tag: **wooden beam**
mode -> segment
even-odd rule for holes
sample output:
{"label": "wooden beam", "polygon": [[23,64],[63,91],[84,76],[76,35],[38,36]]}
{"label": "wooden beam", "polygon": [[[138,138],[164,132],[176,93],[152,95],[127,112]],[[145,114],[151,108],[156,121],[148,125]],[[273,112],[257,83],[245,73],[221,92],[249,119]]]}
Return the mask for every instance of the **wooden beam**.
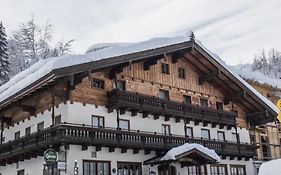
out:
{"label": "wooden beam", "polygon": [[22,103],[21,107],[24,112],[28,112],[30,115],[34,115],[36,110],[37,109],[33,106],[27,105],[23,105]]}
{"label": "wooden beam", "polygon": [[115,148],[113,147],[109,147],[109,152],[115,152]]}
{"label": "wooden beam", "polygon": [[150,154],[150,150],[144,150],[145,155],[146,155]]}
{"label": "wooden beam", "polygon": [[121,108],[120,106],[119,110],[120,108],[120,115],[124,115],[126,112],[126,108]]}
{"label": "wooden beam", "polygon": [[110,68],[109,75],[110,80],[114,79],[115,77],[116,79],[117,74],[123,72],[123,68],[129,65],[129,63],[122,63],[124,64],[120,64],[116,66],[111,69]]}
{"label": "wooden beam", "polygon": [[88,145],[84,144],[82,146],[82,151],[88,150]]}
{"label": "wooden beam", "polygon": [[139,153],[139,149],[133,149],[133,154],[138,154]]}
{"label": "wooden beam", "polygon": [[121,153],[127,153],[127,148],[121,148]]}
{"label": "wooden beam", "polygon": [[[143,64],[144,70],[150,70],[150,67],[156,65],[158,60],[159,59],[152,59],[145,61]],[[161,58],[163,58],[162,56]]]}
{"label": "wooden beam", "polygon": [[153,114],[154,118],[154,120],[155,120],[159,119],[160,115],[158,114]]}
{"label": "wooden beam", "polygon": [[208,81],[212,79],[216,76],[220,74],[220,70],[215,70],[217,71],[209,72],[209,73],[202,76],[199,76],[199,85],[202,85],[203,83]]}
{"label": "wooden beam", "polygon": [[250,113],[246,114],[246,117],[249,118],[254,118],[264,116],[266,115],[266,111],[257,111],[259,112]]}
{"label": "wooden beam", "polygon": [[230,101],[237,100],[238,99],[242,99],[246,98],[246,91],[241,91],[243,92],[240,92],[226,96],[224,98],[224,104],[226,105],[230,103]]}

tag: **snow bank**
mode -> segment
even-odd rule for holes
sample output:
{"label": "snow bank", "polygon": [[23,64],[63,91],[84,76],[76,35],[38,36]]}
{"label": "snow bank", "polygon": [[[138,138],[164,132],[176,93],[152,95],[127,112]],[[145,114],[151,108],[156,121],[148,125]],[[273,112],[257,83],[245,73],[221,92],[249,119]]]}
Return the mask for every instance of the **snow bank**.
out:
{"label": "snow bank", "polygon": [[280,175],[281,173],[281,159],[275,159],[277,160],[273,160],[268,162],[263,163],[260,168],[259,171],[258,175]]}
{"label": "snow bank", "polygon": [[185,143],[184,145],[174,148],[173,148],[167,152],[165,156],[161,159],[161,161],[168,160],[175,160],[177,156],[183,153],[193,149],[196,149],[207,155],[212,158],[218,162],[220,161],[220,158],[214,150],[210,149],[199,144],[192,143],[194,144]]}

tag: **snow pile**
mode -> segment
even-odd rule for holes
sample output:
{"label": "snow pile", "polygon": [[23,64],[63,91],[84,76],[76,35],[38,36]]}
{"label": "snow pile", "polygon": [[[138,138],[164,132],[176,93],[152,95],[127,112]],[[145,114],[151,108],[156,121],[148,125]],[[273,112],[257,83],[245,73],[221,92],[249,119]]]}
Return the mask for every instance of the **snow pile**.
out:
{"label": "snow pile", "polygon": [[280,175],[281,173],[281,159],[275,159],[277,160],[273,160],[268,162],[263,163],[260,168],[259,171],[258,175]]}
{"label": "snow pile", "polygon": [[266,76],[260,72],[256,71],[252,71],[251,68],[243,66],[239,65],[241,66],[233,66],[233,69],[242,77],[249,80],[255,81],[261,84],[264,84],[269,85],[273,87],[280,88],[281,90],[281,80],[279,79],[271,78],[267,76]]}
{"label": "snow pile", "polygon": [[212,158],[218,162],[220,161],[220,158],[214,150],[210,149],[199,144],[191,143],[193,144],[185,143],[184,145],[174,148],[173,148],[167,152],[165,156],[161,159],[162,161],[167,160],[176,160],[176,156],[180,155],[181,154],[189,151],[193,149],[196,149]]}

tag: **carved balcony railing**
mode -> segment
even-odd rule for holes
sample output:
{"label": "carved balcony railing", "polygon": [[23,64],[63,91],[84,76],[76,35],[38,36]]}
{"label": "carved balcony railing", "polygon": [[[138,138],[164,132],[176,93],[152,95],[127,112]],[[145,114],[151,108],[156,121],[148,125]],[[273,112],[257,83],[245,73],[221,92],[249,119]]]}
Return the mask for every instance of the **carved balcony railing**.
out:
{"label": "carved balcony railing", "polygon": [[107,94],[109,99],[107,106],[110,112],[115,108],[123,109],[127,110],[132,111],[142,112],[144,114],[148,114],[147,113],[158,116],[160,115],[172,117],[175,117],[177,121],[184,119],[188,121],[188,122],[192,120],[196,123],[201,122],[205,125],[211,123],[214,128],[216,124],[221,126],[219,127],[227,126],[228,129],[236,125],[236,121],[237,113],[229,111],[225,111],[203,107],[198,106],[190,104],[186,104],[172,101],[150,96],[124,91],[119,91],[114,90]]}
{"label": "carved balcony railing", "polygon": [[45,149],[46,149],[51,145],[55,148],[64,145],[66,146],[71,144],[78,145],[82,145],[82,150],[86,150],[90,146],[96,146],[97,148],[106,147],[111,148],[108,150],[114,151],[115,148],[121,148],[122,150],[133,149],[136,154],[140,149],[148,151],[154,150],[162,153],[174,147],[180,146],[185,143],[197,143],[215,150],[220,155],[224,157],[228,156],[231,158],[238,157],[238,159],[244,158],[248,159],[254,156],[255,150],[255,146],[247,144],[212,140],[206,140],[199,138],[188,138],[183,136],[169,135],[165,135],[153,132],[142,132],[137,130],[135,131],[132,130],[128,131],[109,128],[94,128],[90,126],[69,124],[64,123],[57,126],[51,127],[24,137],[0,145],[0,165],[4,166],[7,164],[15,163],[26,159],[35,158],[38,156],[42,156]]}

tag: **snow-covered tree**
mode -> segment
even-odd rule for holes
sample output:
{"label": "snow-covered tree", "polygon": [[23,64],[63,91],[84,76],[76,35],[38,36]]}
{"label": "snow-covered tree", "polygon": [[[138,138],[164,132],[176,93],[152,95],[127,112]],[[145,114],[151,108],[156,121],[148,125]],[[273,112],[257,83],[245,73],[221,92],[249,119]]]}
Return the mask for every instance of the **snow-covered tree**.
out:
{"label": "snow-covered tree", "polygon": [[10,64],[8,60],[7,45],[7,36],[5,32],[5,29],[1,21],[0,24],[0,86],[9,80],[9,70]]}
{"label": "snow-covered tree", "polygon": [[12,76],[24,70],[29,67],[33,64],[41,59],[45,59],[54,56],[60,56],[65,55],[71,53],[71,45],[73,40],[66,42],[61,41],[57,43],[55,47],[52,47],[53,31],[53,25],[48,22],[42,27],[36,24],[33,17],[29,21],[20,25],[18,30],[14,31],[12,37],[8,41],[8,46],[9,56],[11,64],[11,71],[10,75]]}

